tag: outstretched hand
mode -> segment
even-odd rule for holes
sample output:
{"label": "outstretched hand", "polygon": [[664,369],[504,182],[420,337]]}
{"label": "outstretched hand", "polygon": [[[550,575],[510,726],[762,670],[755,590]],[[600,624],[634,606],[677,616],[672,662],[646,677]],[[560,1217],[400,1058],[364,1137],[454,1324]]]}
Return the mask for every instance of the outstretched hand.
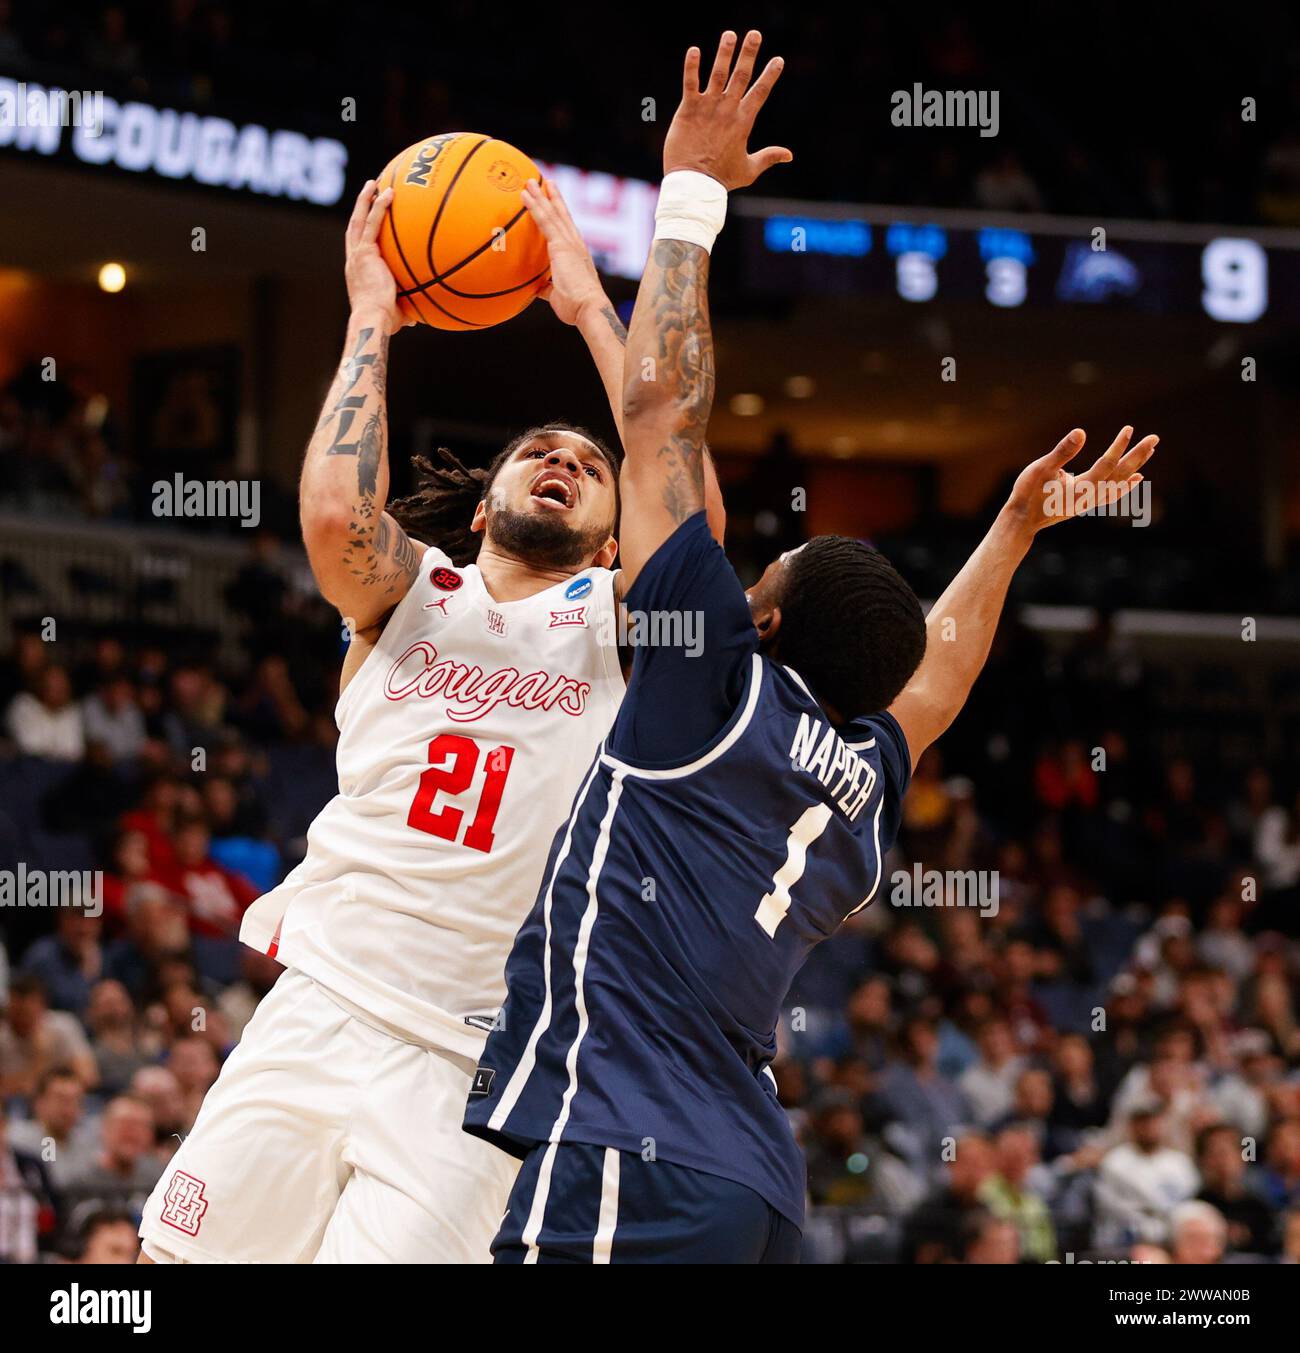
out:
{"label": "outstretched hand", "polygon": [[1108,506],[1129,494],[1145,477],[1138,472],[1154,452],[1160,438],[1150,434],[1129,449],[1134,429],[1128,425],[1122,429],[1106,452],[1085,472],[1075,475],[1063,469],[1080,451],[1087,437],[1081,429],[1073,429],[1051,452],[1028,465],[1017,478],[1006,507],[1030,535],[1059,522]]}
{"label": "outstretched hand", "polygon": [[389,334],[417,321],[404,315],[398,305],[396,282],[378,247],[377,240],[382,221],[393,196],[391,187],[379,192],[376,180],[368,180],[358,194],[345,235],[345,279],[352,310],[375,309],[387,314]]}
{"label": "outstretched hand", "polygon": [[750,154],[746,145],[754,122],[783,69],[782,57],[771,58],[755,82],[750,85],[762,37],[757,31],[748,31],[732,69],[737,36],[730,30],[722,35],[706,88],[699,90],[701,50],[690,47],[685,59],[682,100],[674,116],[664,145],[664,173],[685,169],[705,173],[721,183],[729,190],[750,185],[771,166],[794,159],[788,148],[772,146]]}
{"label": "outstretched hand", "polygon": [[551,306],[558,318],[569,325],[578,324],[586,307],[605,305],[607,298],[590,253],[558,189],[549,179],[541,184],[531,178],[525,185],[521,194],[524,204],[546,240],[551,272],[551,283],[539,293]]}

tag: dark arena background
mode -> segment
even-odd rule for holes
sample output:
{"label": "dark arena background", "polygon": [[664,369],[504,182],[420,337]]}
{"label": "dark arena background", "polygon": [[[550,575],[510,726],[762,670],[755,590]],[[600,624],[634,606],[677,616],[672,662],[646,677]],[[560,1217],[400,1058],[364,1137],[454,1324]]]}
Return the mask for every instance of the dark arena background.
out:
{"label": "dark arena background", "polygon": [[[1134,7],[872,4],[832,18],[792,4],[556,12],[477,4],[0,3],[0,93],[58,89],[104,95],[104,135],[10,118],[0,129],[0,1154],[0,1259],[17,1264],[133,1262],[140,1208],[279,967],[236,941],[241,911],[302,858],[306,828],[335,790],[333,711],[345,636],[314,584],[299,538],[295,481],[345,330],[342,233],[355,191],[402,147],[443,129],[486,130],[534,156],[563,190],[625,320],[650,240],[663,137],[689,42],[711,51],[723,26],[757,27],[788,65],[758,131],[796,156],[732,199],[712,268],[719,391],[709,434],[729,508],[727,549],[745,583],[779,550],[832,531],[879,545],[928,604],[985,531],[1017,470],[1078,425],[1098,452],[1124,423],[1162,440],[1133,511],[1055,528],[1018,572],[990,661],[962,715],[916,768],[883,895],[815,951],[790,994],[774,1073],[809,1166],[804,1263],[978,1266],[1131,1262],[1238,1266],[1234,1272],[1300,1262],[1300,441],[1300,51],[1292,6],[1179,6],[1148,32]],[[517,319],[477,335],[408,328],[393,339],[389,377],[394,492],[409,484],[408,456],[445,444],[478,465],[529,423],[562,416],[614,435],[603,393],[580,339],[539,301]],[[900,125],[897,110],[933,91],[984,91],[985,126]],[[63,873],[99,879],[101,906],[47,906]]]}

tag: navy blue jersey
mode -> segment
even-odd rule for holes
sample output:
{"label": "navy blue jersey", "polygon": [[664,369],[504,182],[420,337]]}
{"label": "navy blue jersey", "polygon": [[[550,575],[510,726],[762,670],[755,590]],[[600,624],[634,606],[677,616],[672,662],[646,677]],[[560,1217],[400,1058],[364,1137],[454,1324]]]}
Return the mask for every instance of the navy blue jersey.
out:
{"label": "navy blue jersey", "polygon": [[[806,1170],[767,1068],[776,1053],[776,1025],[790,982],[812,948],[879,893],[885,853],[896,831],[911,766],[902,732],[888,713],[834,728],[797,673],[763,656],[742,588],[700,513],[683,524],[648,562],[626,599],[631,616],[694,613],[701,644],[637,647],[627,696],[574,801],[568,823],[556,836],[537,903],[517,936],[506,970],[507,1001],[482,1056],[467,1108],[465,1128],[520,1154],[540,1142],[572,1141],[636,1152],[715,1174],[750,1187],[796,1224],[802,1224]],[[690,737],[701,708],[711,712],[712,737],[682,756],[681,729]]]}

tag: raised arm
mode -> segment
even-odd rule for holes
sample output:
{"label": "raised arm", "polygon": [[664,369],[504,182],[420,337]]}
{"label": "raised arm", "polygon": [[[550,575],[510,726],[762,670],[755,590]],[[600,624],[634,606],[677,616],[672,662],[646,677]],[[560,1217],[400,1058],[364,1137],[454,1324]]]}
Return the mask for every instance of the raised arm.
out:
{"label": "raised arm", "polygon": [[774,57],[750,87],[761,39],[757,32],[748,33],[732,68],[737,36],[729,32],[722,37],[706,89],[699,87],[700,51],[692,46],[685,59],[682,99],[669,130],[664,147],[665,184],[660,197],[655,237],[637,296],[624,363],[623,432],[626,454],[621,480],[623,506],[619,554],[628,587],[648,559],[682,521],[705,506],[706,432],[714,397],[714,356],[707,294],[709,251],[725,211],[726,191],[751,184],[766,168],[793,158],[788,150],[773,146],[751,155],[746,146],[755,118],[779,76],[783,62]]}
{"label": "raised arm", "polygon": [[960,712],[985,662],[1002,612],[1012,576],[1040,530],[1125,496],[1144,478],[1138,471],[1154,452],[1158,437],[1148,436],[1128,450],[1133,428],[1125,427],[1106,452],[1088,471],[1076,477],[1063,468],[1081,449],[1086,438],[1082,430],[1073,430],[1049,453],[1023,469],[1010,496],[984,539],[932,608],[927,618],[926,653],[914,676],[889,708],[906,735],[913,766]]}
{"label": "raised arm", "polygon": [[405,322],[396,307],[396,284],[375,242],[392,190],[376,193],[376,183],[369,181],[358,196],[346,233],[346,276],[351,310],[342,359],[306,453],[300,481],[300,522],[309,559],[321,592],[349,623],[353,633],[363,633],[377,626],[406,593],[418,571],[421,550],[384,510],[389,488],[386,376],[389,338]]}
{"label": "raised arm", "polygon": [[[606,393],[621,442],[624,441],[623,406],[627,332],[602,285],[592,257],[557,187],[549,180],[541,186],[531,179],[522,192],[523,200],[547,241],[552,283],[543,294],[559,319],[579,330],[591,354]],[[725,530],[725,511],[715,467],[705,447],[705,498],[712,534],[721,544]]]}

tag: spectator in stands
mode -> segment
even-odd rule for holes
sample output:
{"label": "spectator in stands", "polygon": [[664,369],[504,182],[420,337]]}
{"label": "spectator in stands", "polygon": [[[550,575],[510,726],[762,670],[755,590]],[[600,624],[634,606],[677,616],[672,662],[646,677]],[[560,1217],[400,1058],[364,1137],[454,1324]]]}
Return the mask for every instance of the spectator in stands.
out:
{"label": "spectator in stands", "polygon": [[220,939],[236,938],[244,911],[258,895],[258,891],[245,878],[219,865],[209,854],[210,836],[205,822],[196,819],[183,823],[174,834],[174,865],[163,876],[169,890],[186,900],[190,930],[194,935]]}
{"label": "spectator in stands", "polygon": [[940,1159],[942,1144],[955,1125],[969,1121],[969,1108],[961,1091],[937,1071],[938,1036],[933,1022],[923,1018],[912,1018],[902,1028],[897,1056],[883,1070],[880,1080],[880,1098],[886,1113],[897,1133],[897,1146],[914,1166],[925,1169]]}
{"label": "spectator in stands", "polygon": [[104,956],[101,943],[102,917],[81,906],[59,908],[55,933],[38,939],[28,948],[19,971],[39,977],[52,1006],[81,1016],[88,1005],[92,988],[102,977]]}
{"label": "spectator in stands", "polygon": [[167,1065],[178,1081],[185,1101],[184,1119],[187,1132],[197,1116],[204,1095],[216,1079],[220,1068],[219,1060],[211,1042],[205,1037],[193,1035],[177,1039],[172,1047]]}
{"label": "spectator in stands", "polygon": [[176,977],[163,984],[160,1000],[149,1011],[168,1044],[192,1034],[210,1042],[217,1056],[232,1042],[219,1009],[202,993],[191,977]]}
{"label": "spectator in stands", "polygon": [[255,758],[246,740],[235,730],[223,729],[216,741],[215,756],[210,759],[209,775],[224,778],[233,786],[239,804],[233,818],[226,821],[224,829],[235,835],[257,838],[265,832],[268,814],[259,778],[265,774],[264,757]]}
{"label": "spectator in stands", "polygon": [[77,1256],[72,1262],[85,1265],[135,1264],[139,1251],[139,1241],[136,1222],[132,1214],[122,1208],[104,1207],[92,1212],[82,1221],[77,1244]]}
{"label": "spectator in stands", "polygon": [[1236,983],[1246,980],[1255,969],[1255,948],[1243,931],[1244,909],[1240,896],[1229,891],[1222,894],[1212,903],[1208,911],[1205,925],[1196,941],[1197,953],[1201,960],[1212,967],[1228,973]]}
{"label": "spectator in stands", "polygon": [[91,1045],[101,1077],[101,1089],[108,1094],[120,1093],[130,1085],[139,1069],[149,1061],[149,1054],[140,1035],[135,1009],[130,994],[121,982],[113,979],[106,979],[96,984],[91,993],[85,1019],[91,1038]]}
{"label": "spectator in stands", "polygon": [[[0,701],[6,710],[10,709],[14,697],[23,692],[34,692],[38,688],[41,676],[49,663],[49,647],[38,631],[18,629],[14,635],[12,656],[0,669]],[[0,399],[0,410],[4,403]]]}
{"label": "spectator in stands", "polygon": [[127,917],[127,933],[111,944],[106,955],[106,976],[122,982],[134,1000],[139,1001],[154,988],[163,964],[169,959],[189,954],[191,945],[186,911],[183,902],[160,887],[149,891],[138,890],[133,897]]}
{"label": "spectator in stands", "polygon": [[987,1125],[991,1132],[998,1133],[1011,1126],[1018,1126],[1030,1131],[1034,1138],[1040,1158],[1050,1160],[1066,1148],[1057,1143],[1049,1127],[1054,1095],[1051,1074],[1043,1067],[1031,1065],[1024,1068],[1016,1081],[1011,1102],[1007,1112]]}
{"label": "spectator in stands", "polygon": [[1274,1125],[1268,1139],[1263,1168],[1259,1176],[1261,1194],[1270,1207],[1277,1211],[1300,1206],[1300,1118],[1282,1119]]}
{"label": "spectator in stands", "polygon": [[[105,917],[111,934],[118,935],[126,928],[128,916],[136,898],[152,895],[168,896],[166,885],[152,864],[150,836],[142,829],[120,828],[107,854],[108,863],[103,882],[103,894]],[[168,841],[168,859],[172,853]]]}
{"label": "spectator in stands", "polygon": [[204,777],[202,788],[203,802],[211,837],[211,856],[218,864],[252,883],[259,892],[268,890],[279,882],[283,874],[283,866],[278,849],[270,842],[239,830],[249,820],[233,782],[223,775],[209,774]]}
{"label": "spectator in stands", "polygon": [[8,709],[7,724],[9,734],[22,754],[60,761],[77,761],[84,753],[84,736],[81,709],[73,702],[71,684],[65,669],[51,665],[42,671],[37,679],[36,693],[23,692],[15,696]]}
{"label": "spectator in stands", "polygon": [[98,1136],[97,1123],[85,1114],[85,1090],[77,1076],[64,1068],[55,1068],[42,1074],[32,1101],[32,1117],[9,1122],[9,1141],[14,1148],[39,1159],[46,1165],[50,1181],[58,1189],[64,1189],[72,1177],[84,1169],[95,1152]]}
{"label": "spectator in stands", "polygon": [[105,681],[81,706],[86,740],[101,744],[114,762],[129,761],[139,756],[147,737],[145,722],[135,697],[134,686],[126,674],[122,673]]}
{"label": "spectator in stands", "polygon": [[258,663],[251,679],[235,705],[234,718],[246,735],[261,743],[274,743],[296,740],[306,731],[308,716],[290,679],[288,665],[279,654],[269,654]]}
{"label": "spectator in stands", "polygon": [[911,1263],[938,1263],[959,1261],[965,1246],[963,1228],[968,1216],[987,1213],[979,1199],[980,1189],[996,1168],[988,1138],[968,1133],[957,1140],[946,1156],[946,1178],[943,1184],[931,1192],[908,1216],[905,1228],[905,1258]]}
{"label": "spectator in stands", "polygon": [[1096,1074],[1093,1050],[1087,1039],[1081,1035],[1071,1034],[1061,1037],[1053,1054],[1054,1074],[1052,1107],[1049,1117],[1049,1128],[1054,1143],[1063,1151],[1071,1151],[1076,1148],[1083,1133],[1102,1126],[1106,1121],[1108,1108],[1106,1096]]}
{"label": "spectator in stands", "polygon": [[1224,1123],[1204,1129],[1198,1140],[1197,1161],[1202,1183],[1198,1198],[1216,1209],[1227,1225],[1229,1246],[1235,1251],[1262,1254],[1276,1253],[1277,1245],[1273,1214],[1260,1197],[1247,1184],[1246,1146],[1238,1130]]}
{"label": "spectator in stands", "polygon": [[1166,1127],[1163,1106],[1155,1100],[1134,1104],[1128,1121],[1128,1140],[1110,1149],[1101,1160],[1096,1183],[1097,1222],[1094,1242],[1101,1247],[1114,1247],[1140,1240],[1162,1243],[1168,1236],[1168,1214],[1178,1204],[1194,1196],[1201,1182],[1190,1156],[1165,1144]]}
{"label": "spectator in stands", "polygon": [[1072,739],[1065,742],[1059,749],[1045,750],[1040,757],[1035,770],[1035,790],[1038,801],[1048,809],[1060,812],[1076,806],[1087,811],[1095,808],[1100,798],[1099,777],[1093,769],[1086,749],[1080,740]]}
{"label": "spectator in stands", "polygon": [[904,1214],[918,1203],[922,1189],[906,1165],[865,1132],[859,1102],[848,1090],[836,1089],[823,1092],[816,1101],[804,1142],[808,1163],[809,1194],[814,1203],[836,1206],[857,1206],[896,1216]]}
{"label": "spectator in stands", "polygon": [[175,1074],[166,1067],[154,1065],[139,1069],[131,1080],[130,1093],[148,1103],[153,1113],[155,1153],[165,1162],[174,1154],[182,1138],[192,1125],[193,1117],[187,1112],[185,1092]]}
{"label": "spectator in stands", "polygon": [[985,1022],[977,1032],[978,1060],[961,1075],[959,1085],[969,1105],[975,1122],[984,1128],[1005,1116],[1011,1107],[1016,1083],[1025,1067],[1025,1060],[1018,1053],[1010,1026],[1004,1019],[994,1018]]}
{"label": "spectator in stands", "polygon": [[1037,1052],[1041,1044],[1047,1042],[1052,1028],[1051,1021],[1034,988],[1042,967],[1039,954],[1026,939],[1016,939],[1007,944],[996,967],[995,995],[1000,1007],[1010,1024],[1018,1045],[1026,1051]]}
{"label": "spectator in stands", "polygon": [[1004,1128],[994,1141],[994,1172],[983,1182],[978,1194],[980,1201],[998,1218],[1011,1222],[1017,1229],[1020,1255],[1030,1262],[1044,1263],[1056,1257],[1056,1236],[1045,1198],[1033,1187],[1031,1176],[1039,1161],[1038,1145],[1032,1132],[1022,1126]]}
{"label": "spectator in stands", "polygon": [[138,1212],[161,1174],[162,1164],[154,1151],[153,1118],[148,1104],[132,1095],[119,1095],[106,1105],[100,1124],[100,1141],[97,1150],[86,1165],[69,1176],[66,1192],[75,1218],[84,1217],[95,1206],[116,1205]]}
{"label": "spectator in stands", "polygon": [[0,1100],[9,1096],[31,1096],[47,1071],[64,1067],[69,1068],[87,1090],[97,1085],[98,1073],[90,1047],[77,1019],[70,1012],[50,1010],[44,985],[39,978],[29,973],[20,973],[12,979],[4,1021],[0,1025]]}
{"label": "spectator in stands", "polygon": [[36,1263],[41,1236],[53,1228],[53,1191],[44,1166],[38,1157],[16,1149],[9,1140],[9,1124],[3,1096],[0,1094],[0,1198],[5,1202],[0,1208],[0,1263]]}
{"label": "spectator in stands", "polygon": [[1178,1264],[1216,1264],[1222,1261],[1228,1245],[1229,1229],[1222,1215],[1207,1202],[1192,1200],[1180,1204],[1171,1211],[1169,1226],[1172,1241],[1170,1253],[1172,1262]]}
{"label": "spectator in stands", "polygon": [[188,664],[176,668],[171,674],[169,708],[163,719],[165,736],[174,753],[183,764],[191,764],[195,749],[211,747],[223,725],[228,694],[207,666],[199,664]]}
{"label": "spectator in stands", "polygon": [[1300,1026],[1296,1014],[1296,996],[1292,985],[1282,973],[1261,971],[1254,984],[1251,997],[1244,1014],[1251,1024],[1262,1027],[1284,1058],[1293,1063],[1300,1057]]}
{"label": "spectator in stands", "polygon": [[972,1265],[1005,1264],[1013,1265],[1020,1262],[1019,1234],[1013,1223],[996,1217],[985,1209],[981,1208],[973,1211],[963,1224],[962,1233],[961,1262]]}

